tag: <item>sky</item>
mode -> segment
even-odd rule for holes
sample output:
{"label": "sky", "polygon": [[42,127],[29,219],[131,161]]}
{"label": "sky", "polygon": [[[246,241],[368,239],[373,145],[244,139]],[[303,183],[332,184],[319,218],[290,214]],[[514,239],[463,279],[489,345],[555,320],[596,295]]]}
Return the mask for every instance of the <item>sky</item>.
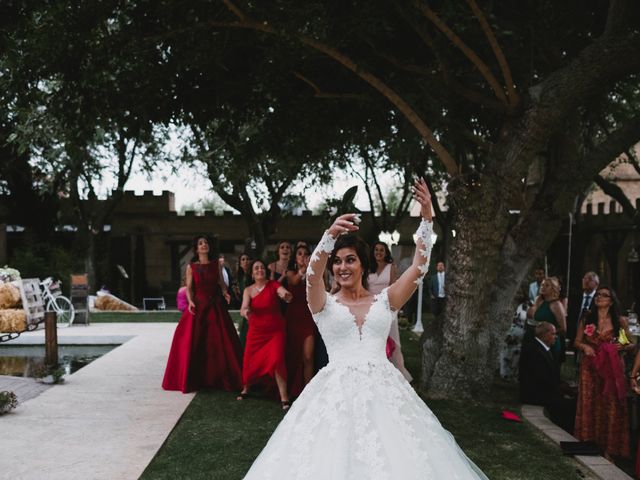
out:
{"label": "sky", "polygon": [[[174,191],[176,210],[180,210],[186,205],[192,205],[198,201],[212,196],[210,185],[205,172],[199,173],[197,169],[193,167],[181,166],[177,173],[172,173],[169,168],[161,168],[155,171],[153,179],[148,179],[146,173],[134,172],[126,186],[126,190],[132,190],[139,194],[146,190],[151,190],[158,194],[163,190]],[[359,179],[349,176],[345,171],[336,171],[334,184],[324,187],[311,187],[306,189],[307,203],[309,209],[315,209],[324,199],[338,197],[349,188],[355,185],[359,186],[355,202],[357,207],[365,212],[371,209],[362,183]],[[393,177],[385,175],[382,182],[383,189],[391,188],[393,184]],[[293,189],[294,193],[303,193],[303,188]]]}

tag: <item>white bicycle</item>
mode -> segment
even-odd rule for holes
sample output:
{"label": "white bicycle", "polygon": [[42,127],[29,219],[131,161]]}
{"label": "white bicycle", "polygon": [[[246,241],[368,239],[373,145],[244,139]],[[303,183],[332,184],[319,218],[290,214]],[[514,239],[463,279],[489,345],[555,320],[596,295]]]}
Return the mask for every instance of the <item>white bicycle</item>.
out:
{"label": "white bicycle", "polygon": [[46,303],[46,311],[52,311],[56,312],[57,322],[57,327],[66,326],[71,326],[75,317],[75,310],[71,300],[62,295],[60,284],[51,277],[48,277],[39,283],[42,291],[43,299]]}

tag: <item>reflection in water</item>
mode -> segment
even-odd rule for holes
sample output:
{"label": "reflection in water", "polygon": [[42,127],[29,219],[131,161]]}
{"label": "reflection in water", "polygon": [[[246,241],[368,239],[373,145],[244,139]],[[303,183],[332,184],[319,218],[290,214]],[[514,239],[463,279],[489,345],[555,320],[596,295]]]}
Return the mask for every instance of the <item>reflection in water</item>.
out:
{"label": "reflection in water", "polygon": [[[0,375],[5,375],[23,377],[33,377],[43,370],[44,364],[44,345],[36,346],[4,346],[0,347]],[[64,368],[66,374],[70,374],[75,372],[110,351],[119,345],[75,345],[73,346],[59,346],[58,350],[59,364],[61,368]]]}

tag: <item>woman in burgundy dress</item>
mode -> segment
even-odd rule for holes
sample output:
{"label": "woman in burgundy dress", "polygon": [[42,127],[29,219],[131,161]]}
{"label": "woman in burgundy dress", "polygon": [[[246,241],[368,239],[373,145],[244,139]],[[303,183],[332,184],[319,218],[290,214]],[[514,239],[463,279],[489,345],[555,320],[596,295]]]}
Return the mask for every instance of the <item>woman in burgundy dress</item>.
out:
{"label": "woman in burgundy dress", "polygon": [[186,270],[186,279],[188,308],[182,315],[175,332],[162,385],[165,390],[177,390],[185,393],[205,388],[218,388],[230,391],[238,390],[241,384],[241,349],[239,339],[220,292],[221,290],[228,303],[229,295],[219,271],[218,262],[209,260],[210,243],[206,235],[194,238],[194,258]]}
{"label": "woman in burgundy dress", "polygon": [[311,254],[307,246],[302,245],[296,248],[295,263],[287,273],[288,288],[293,298],[286,311],[285,316],[287,328],[286,347],[286,358],[289,392],[294,398],[298,396],[314,375],[314,352],[315,336],[317,328],[307,304],[305,277]]}
{"label": "woman in burgundy dress", "polygon": [[579,386],[574,436],[582,441],[594,441],[604,452],[604,456],[609,459],[614,456],[628,458],[630,454],[630,426],[627,399],[627,381],[624,375],[624,365],[620,356],[621,350],[627,349],[626,319],[620,315],[617,299],[611,289],[601,286],[594,295],[595,310],[587,314],[580,321],[577,331],[574,346],[583,353],[580,368]]}
{"label": "woman in burgundy dress", "polygon": [[244,290],[243,301],[240,314],[248,320],[249,325],[244,353],[242,382],[244,386],[237,399],[242,401],[249,396],[249,389],[252,384],[259,383],[271,384],[274,379],[278,389],[283,410],[287,410],[290,405],[287,389],[287,372],[285,362],[285,348],[286,338],[285,321],[281,313],[279,298],[287,302],[291,301],[291,293],[284,288],[278,281],[267,279],[267,267],[261,260],[255,260],[250,268],[254,282]]}
{"label": "woman in burgundy dress", "polygon": [[291,255],[291,244],[287,241],[280,241],[277,245],[276,254],[278,259],[268,265],[269,277],[272,280],[276,280],[282,282],[285,276],[289,263]]}

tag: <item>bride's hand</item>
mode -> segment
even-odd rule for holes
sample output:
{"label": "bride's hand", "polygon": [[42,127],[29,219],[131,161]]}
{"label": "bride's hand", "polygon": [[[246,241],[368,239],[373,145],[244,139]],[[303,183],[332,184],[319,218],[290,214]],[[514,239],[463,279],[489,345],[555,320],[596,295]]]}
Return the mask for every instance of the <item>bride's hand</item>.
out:
{"label": "bride's hand", "polygon": [[349,213],[340,216],[337,218],[328,230],[328,232],[332,237],[337,238],[339,235],[357,231],[359,228],[357,224],[359,222],[359,218],[357,214],[353,213]]}
{"label": "bride's hand", "polygon": [[428,189],[425,179],[421,178],[415,182],[413,189],[413,196],[416,201],[420,204],[421,208],[421,215],[425,220],[432,221],[432,205],[431,196]]}

